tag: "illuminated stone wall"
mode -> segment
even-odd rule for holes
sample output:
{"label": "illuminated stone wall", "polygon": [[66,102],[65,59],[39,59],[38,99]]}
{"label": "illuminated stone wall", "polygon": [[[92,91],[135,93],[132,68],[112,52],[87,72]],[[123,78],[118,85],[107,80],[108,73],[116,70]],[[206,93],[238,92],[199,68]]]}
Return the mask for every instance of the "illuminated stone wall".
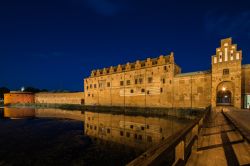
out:
{"label": "illuminated stone wall", "polygon": [[25,103],[34,103],[34,95],[33,93],[23,92],[12,92],[4,94],[4,104],[6,105],[10,104]]}
{"label": "illuminated stone wall", "polygon": [[84,92],[78,92],[74,93],[36,93],[35,96],[35,103],[39,103],[56,104],[84,104]]}

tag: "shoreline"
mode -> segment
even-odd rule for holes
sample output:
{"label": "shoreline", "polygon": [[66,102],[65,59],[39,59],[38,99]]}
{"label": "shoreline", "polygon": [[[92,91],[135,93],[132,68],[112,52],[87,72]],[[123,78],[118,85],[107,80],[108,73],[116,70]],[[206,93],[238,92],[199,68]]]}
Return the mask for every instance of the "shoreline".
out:
{"label": "shoreline", "polygon": [[111,106],[89,106],[83,105],[63,104],[33,104],[35,103],[29,104],[22,104],[18,103],[20,104],[14,104],[8,105],[5,107],[22,108],[45,109],[52,108],[56,109],[60,109],[70,111],[82,111],[83,113],[86,111],[97,112],[102,113],[123,114],[125,114],[135,116],[168,116],[180,118],[191,119],[195,119],[203,115],[206,109],[196,108],[174,108],[150,107],[145,107],[147,108],[139,107],[131,107]]}

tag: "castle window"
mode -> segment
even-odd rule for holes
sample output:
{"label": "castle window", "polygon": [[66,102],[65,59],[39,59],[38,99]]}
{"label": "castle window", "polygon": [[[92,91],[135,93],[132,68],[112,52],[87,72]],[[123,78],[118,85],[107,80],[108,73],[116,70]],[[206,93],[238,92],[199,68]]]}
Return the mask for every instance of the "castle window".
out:
{"label": "castle window", "polygon": [[120,86],[123,86],[124,84],[124,82],[122,81],[120,81]]}
{"label": "castle window", "polygon": [[142,135],[139,135],[138,138],[140,140],[142,140]]}
{"label": "castle window", "polygon": [[137,84],[138,80],[136,78],[135,80],[135,84]]}
{"label": "castle window", "polygon": [[141,92],[144,93],[145,91],[145,89],[141,89]]}
{"label": "castle window", "polygon": [[133,125],[130,125],[130,128],[133,129]]}
{"label": "castle window", "polygon": [[124,135],[123,131],[120,131],[120,136],[123,136]]}
{"label": "castle window", "polygon": [[86,86],[86,87],[88,91],[88,86]]}
{"label": "castle window", "polygon": [[228,75],[229,73],[229,69],[223,69],[223,75]]}
{"label": "castle window", "polygon": [[148,77],[148,83],[152,83],[153,79],[152,77]]}
{"label": "castle window", "polygon": [[152,137],[151,136],[147,136],[147,140],[148,142],[152,142]]}
{"label": "castle window", "polygon": [[90,84],[90,88],[92,89],[92,84]]}
{"label": "castle window", "polygon": [[127,85],[130,85],[130,80],[127,80]]}
{"label": "castle window", "polygon": [[131,88],[130,93],[134,93],[134,90],[132,89]]}
{"label": "castle window", "polygon": [[167,66],[164,66],[164,70],[166,71],[167,70]]}
{"label": "castle window", "polygon": [[94,97],[94,94],[92,94],[92,97]]}
{"label": "castle window", "polygon": [[96,84],[94,84],[94,88],[96,88]]}
{"label": "castle window", "polygon": [[90,97],[90,94],[88,94],[88,97]]}
{"label": "castle window", "polygon": [[137,134],[136,135],[135,133],[134,138],[137,139]]}
{"label": "castle window", "polygon": [[160,92],[162,93],[163,92],[163,88],[160,88]]}
{"label": "castle window", "polygon": [[150,94],[150,91],[148,89],[147,94]]}
{"label": "castle window", "polygon": [[141,129],[142,130],[146,129],[142,126]]}
{"label": "castle window", "polygon": [[165,78],[163,78],[162,81],[163,84],[165,84]]}
{"label": "castle window", "polygon": [[230,55],[230,60],[233,60],[233,54]]}
{"label": "castle window", "polygon": [[110,87],[110,82],[107,82],[107,87]]}
{"label": "castle window", "polygon": [[107,133],[110,133],[110,129],[107,129]]}
{"label": "castle window", "polygon": [[142,84],[143,83],[143,79],[141,78],[139,78],[139,83]]}
{"label": "castle window", "polygon": [[126,137],[130,137],[130,133],[128,132],[126,132]]}

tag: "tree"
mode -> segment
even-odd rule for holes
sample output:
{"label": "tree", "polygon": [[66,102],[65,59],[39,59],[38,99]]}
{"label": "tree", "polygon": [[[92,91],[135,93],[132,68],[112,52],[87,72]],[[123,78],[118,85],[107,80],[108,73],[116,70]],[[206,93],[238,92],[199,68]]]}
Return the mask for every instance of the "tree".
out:
{"label": "tree", "polygon": [[4,93],[9,93],[10,91],[11,90],[5,87],[0,87],[0,98],[4,98]]}

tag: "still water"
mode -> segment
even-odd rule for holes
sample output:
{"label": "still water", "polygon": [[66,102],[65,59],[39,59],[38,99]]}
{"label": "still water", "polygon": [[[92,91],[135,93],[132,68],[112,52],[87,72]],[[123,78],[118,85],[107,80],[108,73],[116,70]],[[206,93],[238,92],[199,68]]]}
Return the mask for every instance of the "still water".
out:
{"label": "still water", "polygon": [[123,114],[118,114],[91,112],[71,111],[55,109],[39,109],[17,108],[0,108],[0,165],[73,165],[124,165],[138,156],[148,149],[182,129],[187,124],[192,122],[191,120],[172,118],[174,117],[160,117],[134,116]]}

